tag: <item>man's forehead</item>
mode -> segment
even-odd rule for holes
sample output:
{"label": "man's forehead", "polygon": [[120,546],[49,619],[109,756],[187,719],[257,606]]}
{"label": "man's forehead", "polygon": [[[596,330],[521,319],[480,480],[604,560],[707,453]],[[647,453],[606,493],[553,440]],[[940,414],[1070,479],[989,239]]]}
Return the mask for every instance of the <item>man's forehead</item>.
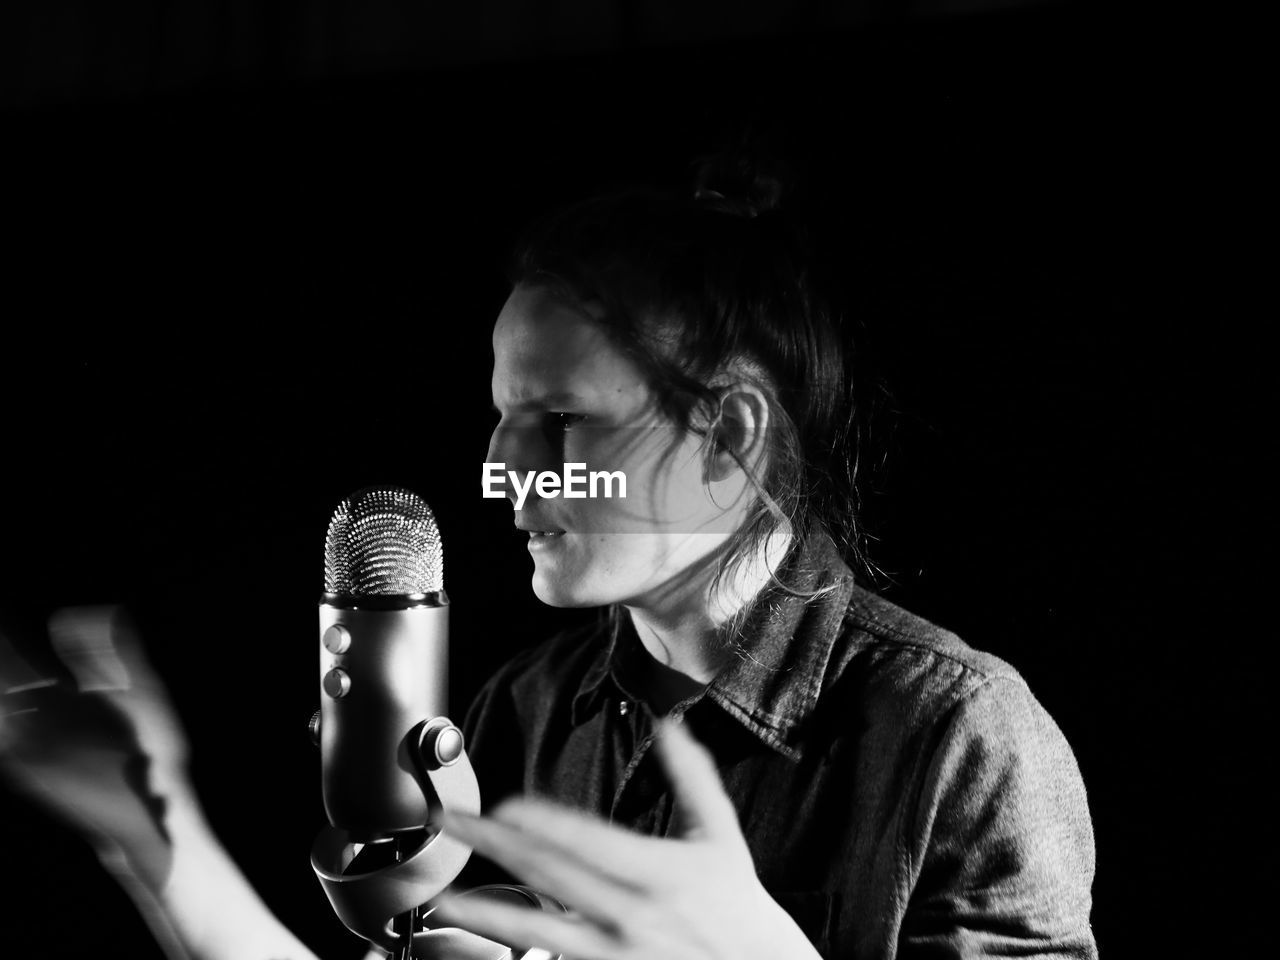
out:
{"label": "man's forehead", "polygon": [[513,289],[501,311],[494,329],[495,342],[501,336],[522,335],[535,330],[544,334],[556,331],[577,331],[602,333],[599,322],[603,315],[603,308],[598,305],[585,304],[569,297],[550,287],[519,285]]}
{"label": "man's forehead", "polygon": [[501,312],[494,329],[495,376],[515,376],[567,381],[617,375],[625,364],[623,356],[612,344],[600,324],[582,307],[539,288],[516,288]]}

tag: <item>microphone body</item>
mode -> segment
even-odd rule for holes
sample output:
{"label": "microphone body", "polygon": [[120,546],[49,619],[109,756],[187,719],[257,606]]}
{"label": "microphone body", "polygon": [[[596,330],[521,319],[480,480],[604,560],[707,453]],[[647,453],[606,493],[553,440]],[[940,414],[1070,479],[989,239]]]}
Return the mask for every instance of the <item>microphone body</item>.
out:
{"label": "microphone body", "polygon": [[414,731],[424,720],[447,716],[448,603],[443,591],[417,596],[371,598],[326,595],[319,605],[321,697],[320,740],[323,800],[329,822],[347,831],[354,841],[368,841],[403,831],[418,829],[433,819],[422,785]]}

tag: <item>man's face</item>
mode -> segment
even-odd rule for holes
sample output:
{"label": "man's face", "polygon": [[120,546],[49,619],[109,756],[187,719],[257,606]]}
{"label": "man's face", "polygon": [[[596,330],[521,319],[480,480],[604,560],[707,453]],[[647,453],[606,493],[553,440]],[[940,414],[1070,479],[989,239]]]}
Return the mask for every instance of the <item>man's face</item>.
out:
{"label": "man's face", "polygon": [[[528,548],[534,560],[533,589],[542,601],[554,606],[639,605],[723,544],[740,519],[742,503],[727,503],[721,490],[716,497],[704,480],[703,438],[676,427],[659,409],[641,370],[610,341],[590,306],[574,305],[543,286],[516,286],[498,317],[493,334],[492,398],[500,420],[492,435],[487,458],[524,478],[529,471],[563,473],[565,463],[585,463],[587,471],[622,471],[626,477],[626,498],[540,498],[532,487],[515,515],[516,526],[529,532]],[[516,493],[508,482],[507,496],[515,505]]]}

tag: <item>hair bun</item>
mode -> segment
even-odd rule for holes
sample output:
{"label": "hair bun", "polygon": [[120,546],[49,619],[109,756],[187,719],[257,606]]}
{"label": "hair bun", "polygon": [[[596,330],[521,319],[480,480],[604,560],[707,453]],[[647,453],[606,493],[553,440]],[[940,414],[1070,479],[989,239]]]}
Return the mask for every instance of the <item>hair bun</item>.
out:
{"label": "hair bun", "polygon": [[707,209],[749,218],[778,209],[785,191],[784,180],[776,165],[738,151],[727,151],[699,160],[693,198],[695,203]]}

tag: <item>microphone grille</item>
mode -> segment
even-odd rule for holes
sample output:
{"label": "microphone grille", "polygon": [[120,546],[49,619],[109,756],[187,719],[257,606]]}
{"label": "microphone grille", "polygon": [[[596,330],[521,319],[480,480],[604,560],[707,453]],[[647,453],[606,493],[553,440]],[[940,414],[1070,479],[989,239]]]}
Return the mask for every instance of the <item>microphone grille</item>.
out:
{"label": "microphone grille", "polygon": [[339,502],[329,523],[325,547],[325,593],[353,596],[385,596],[429,593],[443,590],[443,550],[436,519],[425,501],[408,489],[367,487]]}

